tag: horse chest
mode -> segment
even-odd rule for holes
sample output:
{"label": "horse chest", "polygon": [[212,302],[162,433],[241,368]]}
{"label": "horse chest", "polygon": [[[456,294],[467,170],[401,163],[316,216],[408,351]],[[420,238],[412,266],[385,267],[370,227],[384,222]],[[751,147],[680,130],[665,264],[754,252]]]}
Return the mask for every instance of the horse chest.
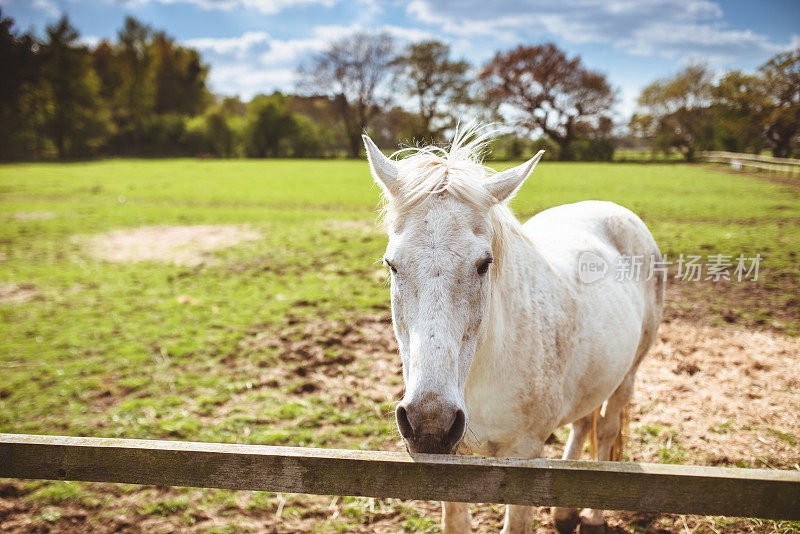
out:
{"label": "horse chest", "polygon": [[515,387],[496,381],[484,381],[472,387],[468,386],[465,391],[465,402],[469,419],[467,436],[470,452],[491,456],[522,453],[516,451],[516,445],[523,435],[527,441],[532,439],[532,446],[538,437],[543,441],[552,431],[558,421],[559,399],[555,393],[540,385],[525,387]]}

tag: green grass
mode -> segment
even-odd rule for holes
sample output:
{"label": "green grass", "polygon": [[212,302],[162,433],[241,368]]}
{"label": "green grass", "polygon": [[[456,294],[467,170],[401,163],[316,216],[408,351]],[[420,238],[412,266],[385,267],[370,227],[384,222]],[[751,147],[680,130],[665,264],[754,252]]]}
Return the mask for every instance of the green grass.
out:
{"label": "green grass", "polygon": [[[359,448],[382,447],[397,440],[390,401],[356,389],[345,407],[326,389],[299,394],[306,380],[298,376],[263,377],[285,365],[277,349],[252,345],[257,333],[285,334],[297,340],[305,335],[298,325],[321,320],[344,325],[350,317],[388,313],[388,296],[380,264],[386,237],[367,228],[375,222],[378,195],[363,161],[280,161],[113,160],[89,163],[2,165],[0,173],[0,283],[34,288],[33,301],[0,303],[0,432],[109,436]],[[797,297],[800,232],[800,189],[682,164],[545,163],[541,164],[512,205],[521,218],[561,203],[590,199],[614,200],[641,215],[670,259],[682,254],[763,255],[761,279],[753,284],[679,284],[682,298],[714,322],[732,315],[744,325],[800,334]],[[146,225],[245,224],[259,231],[263,238],[216,252],[212,261],[193,267],[154,262],[112,264],[96,260],[86,251],[84,238],[111,230]],[[437,529],[430,517],[394,502],[375,512],[357,500],[346,502],[340,517],[325,524],[332,531],[346,530],[347,526],[397,515],[401,526],[412,531]],[[228,503],[204,503],[178,489],[161,496],[136,490],[138,502],[125,504],[139,516],[178,516],[191,523],[204,506],[224,510]],[[107,502],[108,487],[57,484],[42,486],[25,497],[37,503],[40,521],[59,521],[62,502]],[[275,495],[255,494],[242,506],[276,514]],[[663,461],[683,461],[685,452],[672,446],[663,448]],[[285,504],[283,515],[318,509],[301,499],[302,505]],[[375,380],[358,361],[347,370],[363,380]],[[656,439],[652,429],[643,429],[641,440]],[[342,351],[334,345],[325,356],[335,359]],[[796,437],[769,430],[787,442]]]}
{"label": "green grass", "polygon": [[792,446],[795,446],[798,441],[797,437],[791,434],[772,428],[768,428],[768,431],[780,439]]}

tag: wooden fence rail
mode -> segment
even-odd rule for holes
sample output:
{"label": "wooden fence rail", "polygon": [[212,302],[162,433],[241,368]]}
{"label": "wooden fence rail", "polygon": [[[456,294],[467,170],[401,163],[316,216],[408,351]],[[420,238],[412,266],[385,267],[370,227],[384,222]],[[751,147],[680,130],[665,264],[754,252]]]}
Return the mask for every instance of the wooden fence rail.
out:
{"label": "wooden fence rail", "polygon": [[771,470],[628,463],[426,455],[384,452],[188,442],[7,434],[0,434],[0,477],[202,487],[298,493],[549,506],[588,507],[649,512],[737,516],[800,520],[800,472]]}
{"label": "wooden fence rail", "polygon": [[752,168],[761,171],[786,174],[791,175],[800,174],[800,160],[788,158],[777,158],[752,154],[735,153],[727,152],[700,152],[698,155],[699,159],[712,163],[721,163],[729,166],[735,170],[741,170],[745,168]]}

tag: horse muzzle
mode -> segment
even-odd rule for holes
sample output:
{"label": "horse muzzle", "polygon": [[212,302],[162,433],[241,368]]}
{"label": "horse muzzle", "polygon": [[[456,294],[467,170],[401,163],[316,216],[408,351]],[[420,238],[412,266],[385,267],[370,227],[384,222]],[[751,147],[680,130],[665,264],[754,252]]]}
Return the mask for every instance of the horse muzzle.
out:
{"label": "horse muzzle", "polygon": [[439,395],[427,393],[415,400],[401,403],[396,410],[396,416],[398,428],[410,452],[415,453],[442,454],[454,454],[460,445],[466,432],[467,420],[464,410],[452,403],[443,400]]}

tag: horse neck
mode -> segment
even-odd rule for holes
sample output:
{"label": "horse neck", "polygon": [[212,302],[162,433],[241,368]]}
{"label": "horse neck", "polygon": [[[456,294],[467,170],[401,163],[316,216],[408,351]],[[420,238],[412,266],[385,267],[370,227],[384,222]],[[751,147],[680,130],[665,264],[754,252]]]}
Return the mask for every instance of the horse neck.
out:
{"label": "horse neck", "polygon": [[482,334],[476,353],[477,365],[478,371],[493,368],[504,368],[503,358],[513,357],[512,351],[506,345],[509,341],[518,321],[527,321],[526,329],[535,331],[538,327],[538,322],[529,320],[537,313],[533,303],[544,300],[536,297],[549,292],[550,266],[534,244],[525,234],[520,223],[506,206],[496,206],[491,213],[494,234],[493,247],[497,260],[492,275],[492,288]]}

